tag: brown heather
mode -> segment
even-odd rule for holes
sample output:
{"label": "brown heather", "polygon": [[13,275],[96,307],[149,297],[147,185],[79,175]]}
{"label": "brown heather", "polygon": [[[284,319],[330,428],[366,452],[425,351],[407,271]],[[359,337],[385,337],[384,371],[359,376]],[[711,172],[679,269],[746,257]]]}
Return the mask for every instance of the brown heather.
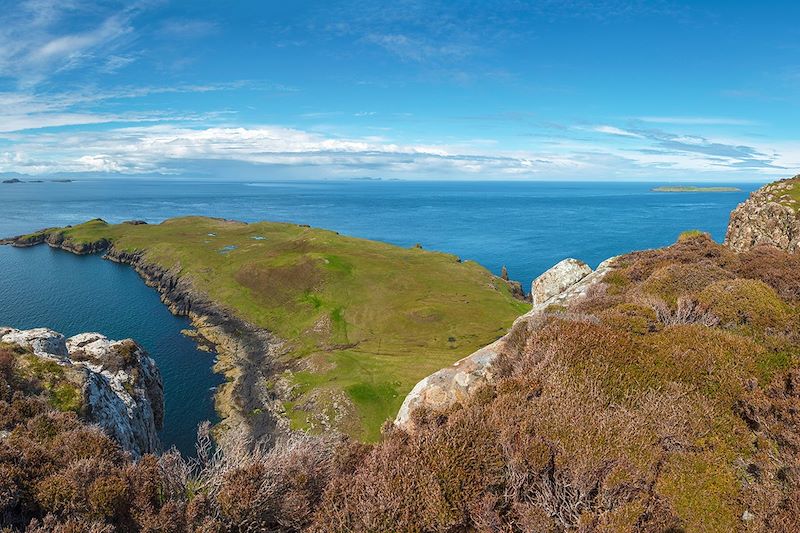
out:
{"label": "brown heather", "polygon": [[0,350],[0,429],[7,431],[0,440],[0,509],[5,527],[40,532],[170,531],[453,532],[562,532],[797,531],[800,527],[800,325],[800,258],[764,247],[738,255],[700,235],[686,236],[668,248],[631,254],[578,304],[551,310],[534,321],[518,323],[497,365],[500,378],[444,413],[421,409],[413,413],[417,428],[411,433],[386,425],[381,442],[370,446],[343,439],[295,436],[267,450],[251,450],[244,441],[223,453],[213,452],[207,425],[200,429],[197,460],[187,461],[174,451],[132,462],[104,435],[83,425],[74,413],[58,412],[45,389],[20,374],[20,361],[26,355],[9,347]]}

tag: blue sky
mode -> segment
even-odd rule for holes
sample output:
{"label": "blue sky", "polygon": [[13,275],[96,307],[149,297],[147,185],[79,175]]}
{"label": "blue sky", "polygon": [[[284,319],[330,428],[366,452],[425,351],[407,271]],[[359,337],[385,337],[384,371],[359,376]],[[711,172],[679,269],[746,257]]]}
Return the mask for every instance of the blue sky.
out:
{"label": "blue sky", "polygon": [[767,180],[800,173],[800,4],[792,2],[583,0],[424,2],[398,0],[391,2],[158,1],[0,0],[0,174],[257,178],[541,179],[735,181]]}

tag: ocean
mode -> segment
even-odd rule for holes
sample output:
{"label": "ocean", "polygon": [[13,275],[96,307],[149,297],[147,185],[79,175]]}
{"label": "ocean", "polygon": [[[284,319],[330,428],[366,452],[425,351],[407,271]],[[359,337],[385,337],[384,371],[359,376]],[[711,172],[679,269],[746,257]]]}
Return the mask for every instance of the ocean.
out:
{"label": "ocean", "polygon": [[[477,261],[497,274],[506,265],[511,278],[521,281],[528,291],[531,280],[564,257],[576,257],[594,266],[608,257],[635,250],[658,247],[674,242],[680,231],[699,228],[721,242],[731,210],[761,184],[737,184],[741,192],[699,193],[652,193],[653,183],[328,181],[258,182],[198,181],[178,179],[111,179],[35,183],[0,184],[0,236],[23,234],[45,227],[79,223],[98,216],[110,222],[139,219],[152,223],[181,215],[202,215],[249,221],[267,220],[301,223],[404,246],[420,244],[426,249],[439,250]],[[201,351],[179,331],[189,326],[185,318],[173,317],[130,268],[94,257],[81,257],[44,247],[21,249],[0,246],[0,324],[20,328],[49,327],[70,336],[83,331],[98,331],[112,338],[135,337],[156,360],[164,377],[166,401],[165,428],[161,435],[165,448],[174,445],[186,454],[192,453],[196,425],[207,419],[215,420],[211,395],[222,379],[211,371],[214,355]]]}

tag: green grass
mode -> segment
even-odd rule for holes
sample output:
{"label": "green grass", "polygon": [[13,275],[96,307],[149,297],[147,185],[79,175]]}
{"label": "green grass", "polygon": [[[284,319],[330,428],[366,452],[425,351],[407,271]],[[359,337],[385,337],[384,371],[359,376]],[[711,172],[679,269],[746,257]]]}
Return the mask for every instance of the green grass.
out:
{"label": "green grass", "polygon": [[271,331],[291,344],[287,360],[311,359],[324,362],[318,372],[298,372],[291,377],[299,392],[288,410],[295,427],[303,427],[311,413],[298,412],[298,406],[318,388],[346,394],[358,415],[341,423],[348,434],[374,441],[383,420],[394,417],[406,393],[422,378],[502,336],[515,318],[529,309],[528,305],[512,297],[507,284],[474,262],[462,262],[453,255],[347,237],[334,232],[290,224],[264,222],[249,224],[198,217],[170,219],[159,225],[110,225],[98,220],[59,230],[69,240],[86,244],[107,238],[120,250],[144,252],[146,260],[177,271],[215,301],[233,310],[239,317]]}
{"label": "green grass", "polygon": [[82,406],[82,400],[80,389],[75,383],[75,378],[69,379],[64,368],[54,361],[38,357],[31,354],[26,354],[21,358],[18,371],[23,379],[35,382],[48,394],[48,401],[56,410],[78,412]]}
{"label": "green grass", "polygon": [[781,198],[779,198],[778,202],[792,208],[796,211],[800,211],[800,176],[798,176],[788,181],[789,185],[790,185],[788,189],[780,192]]}
{"label": "green grass", "polygon": [[681,232],[678,237],[678,241],[681,241],[697,237],[705,236],[710,238],[710,234],[701,230],[695,229],[692,229]]}

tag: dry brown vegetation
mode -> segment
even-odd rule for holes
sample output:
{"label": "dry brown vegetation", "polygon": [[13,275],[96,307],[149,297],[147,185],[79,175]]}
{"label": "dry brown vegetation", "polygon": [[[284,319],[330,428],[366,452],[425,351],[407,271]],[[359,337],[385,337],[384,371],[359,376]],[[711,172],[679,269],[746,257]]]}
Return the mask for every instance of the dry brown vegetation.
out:
{"label": "dry brown vegetation", "polygon": [[464,404],[442,413],[417,410],[415,432],[390,431],[360,464],[351,478],[334,481],[327,491],[314,531],[796,531],[800,517],[800,429],[800,372],[797,368],[799,329],[797,299],[800,272],[796,257],[766,248],[738,255],[700,235],[686,238],[665,249],[632,254],[581,302],[532,322],[519,324],[499,365],[503,377]]}
{"label": "dry brown vegetation", "polygon": [[80,424],[75,415],[55,412],[43,396],[14,382],[16,352],[0,350],[0,377],[13,389],[0,402],[0,420],[6,433],[0,440],[0,507],[5,525],[37,531],[228,531],[396,532],[717,531],[796,531],[800,526],[800,347],[800,259],[765,247],[738,255],[700,235],[686,238],[665,249],[631,254],[579,303],[519,324],[498,364],[499,380],[443,413],[418,408],[413,432],[386,427],[381,442],[370,446],[341,439],[297,436],[266,450],[229,449],[226,456],[212,450],[206,428],[201,428],[197,459],[189,462],[174,452],[132,463],[103,435]]}

